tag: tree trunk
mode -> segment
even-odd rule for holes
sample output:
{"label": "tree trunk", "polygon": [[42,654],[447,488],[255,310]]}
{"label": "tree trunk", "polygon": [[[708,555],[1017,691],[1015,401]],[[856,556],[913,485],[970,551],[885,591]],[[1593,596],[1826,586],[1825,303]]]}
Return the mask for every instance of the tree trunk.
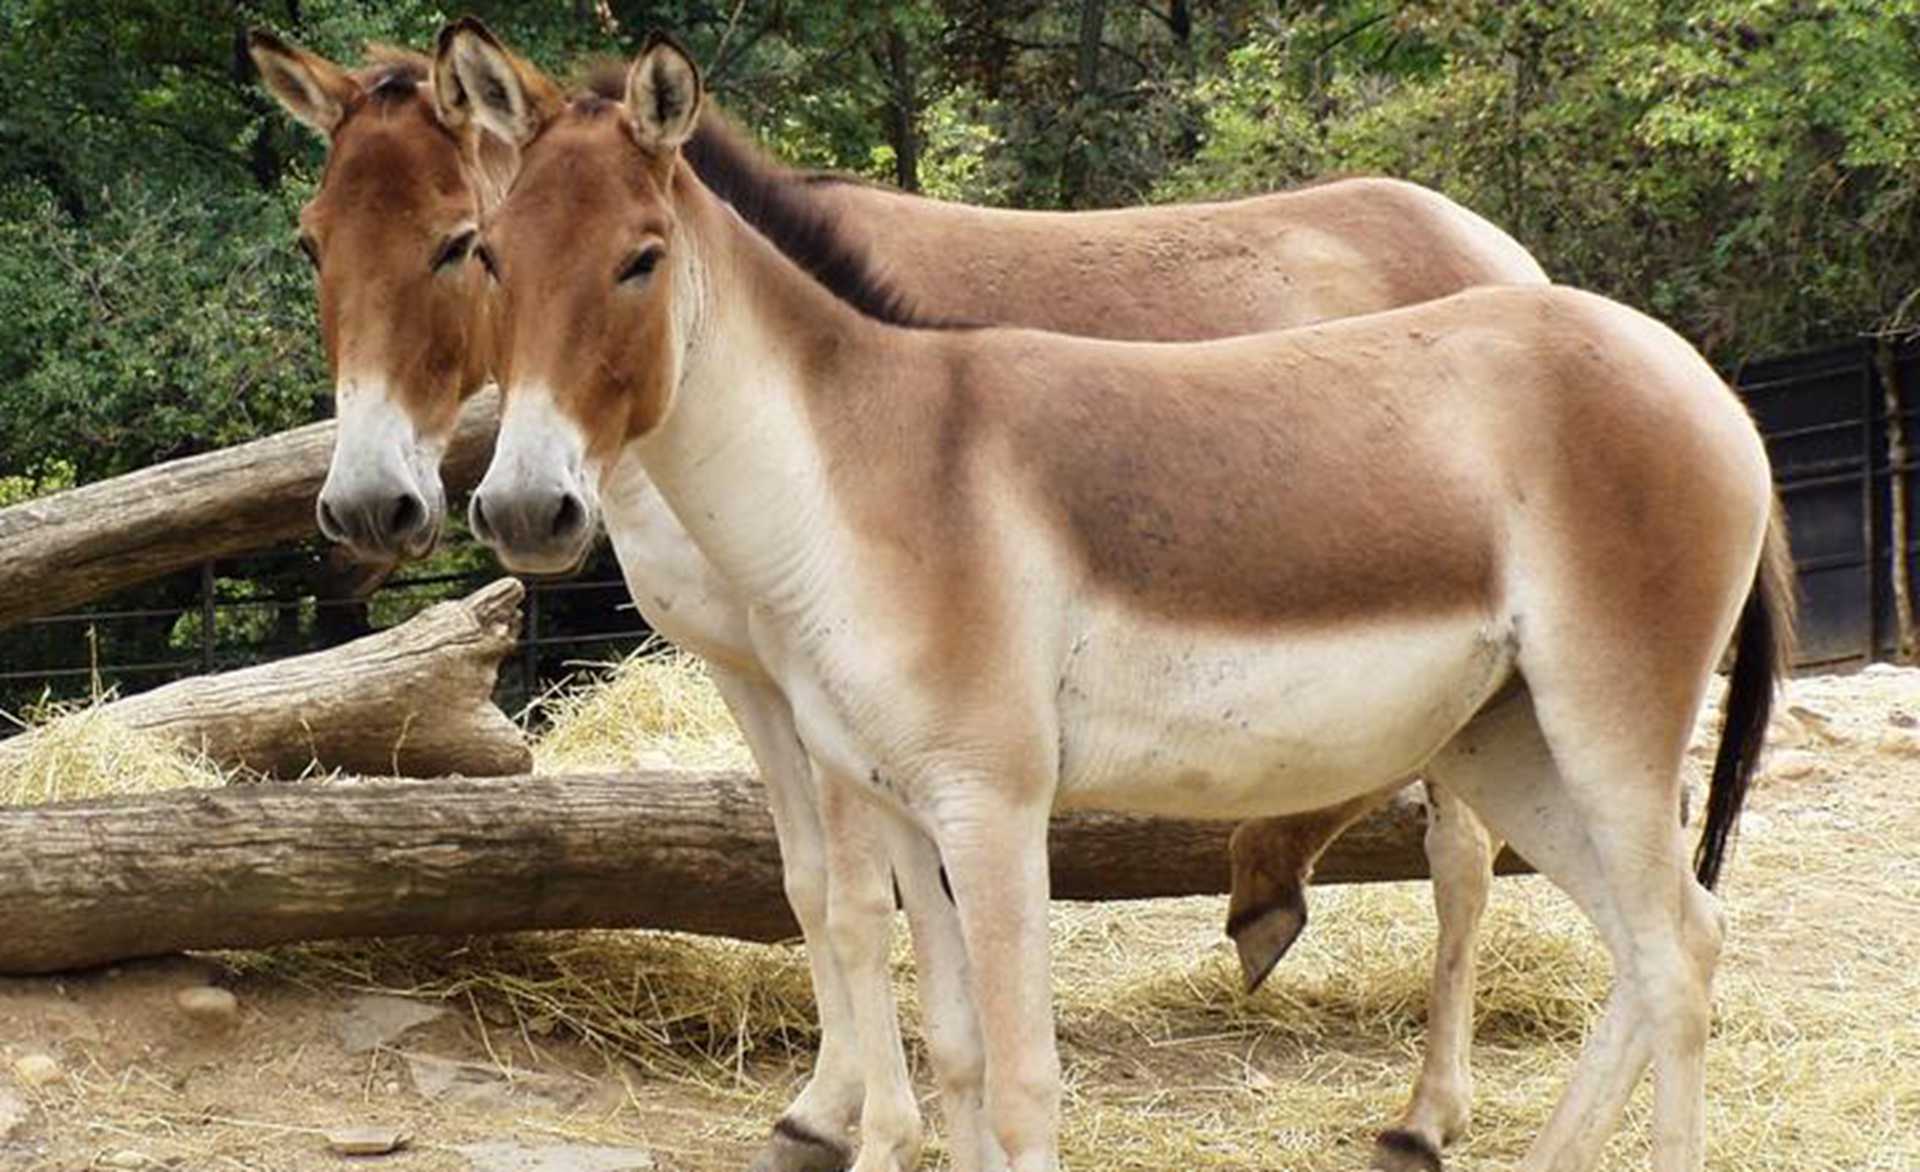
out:
{"label": "tree trunk", "polygon": [[1080,0],[1076,69],[1075,117],[1072,122],[1072,135],[1066,146],[1061,178],[1061,205],[1065,210],[1080,207],[1085,201],[1091,173],[1090,147],[1087,138],[1099,80],[1099,69],[1106,11],[1106,0]]}
{"label": "tree trunk", "polygon": [[[254,551],[314,533],[314,501],[325,478],[334,442],[335,425],[327,421],[238,446],[170,462],[0,510],[0,630],[37,615],[61,613],[135,583],[216,559]],[[490,459],[499,410],[498,395],[490,389],[475,397],[463,412],[442,469],[449,496],[464,492],[478,481]]]}
{"label": "tree trunk", "polygon": [[[499,665],[517,641],[524,587],[514,578],[496,580],[464,600],[434,605],[400,626],[324,651],[240,670],[184,680],[105,705],[99,711],[132,728],[158,734],[225,764],[275,776],[300,776],[316,764],[322,769],[419,777],[454,773],[489,776],[530,770],[532,756],[520,729],[491,701]],[[36,730],[0,743],[0,766],[26,758],[41,733]]]}
{"label": "tree trunk", "polygon": [[[49,972],[192,948],[242,948],[313,939],[591,927],[669,929],[766,941],[797,935],[783,893],[779,855],[763,792],[742,773],[663,771],[613,775],[255,785],[0,810],[0,974]],[[1078,813],[1056,817],[1051,838],[1054,895],[1063,899],[1108,900],[1223,893],[1227,884],[1230,823],[1173,821]],[[1405,794],[1334,844],[1319,864],[1318,883],[1424,877],[1420,803]]]}
{"label": "tree trunk", "polygon": [[917,103],[908,42],[896,23],[889,26],[886,36],[886,60],[889,79],[888,128],[895,155],[896,182],[903,191],[917,193],[921,190],[918,172]]}
{"label": "tree trunk", "polygon": [[[1889,478],[1890,585],[1895,621],[1894,659],[1904,663],[1920,662],[1920,620],[1916,616],[1914,592],[1907,549],[1908,535],[1911,531],[1908,463],[1912,449],[1907,435],[1903,387],[1892,341],[1884,336],[1876,341],[1875,354],[1881,377],[1885,405]],[[1880,647],[1869,648],[1869,659],[1877,657]]]}

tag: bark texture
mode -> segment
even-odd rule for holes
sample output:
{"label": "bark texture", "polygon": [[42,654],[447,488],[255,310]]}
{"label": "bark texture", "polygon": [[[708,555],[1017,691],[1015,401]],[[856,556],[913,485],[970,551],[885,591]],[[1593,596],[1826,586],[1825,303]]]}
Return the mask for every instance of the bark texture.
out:
{"label": "bark texture", "polygon": [[[492,700],[499,664],[516,646],[524,588],[518,580],[503,577],[462,600],[434,605],[403,624],[328,650],[240,670],[179,681],[103,706],[105,713],[126,726],[163,736],[221,763],[279,777],[300,776],[316,764],[323,770],[424,777],[455,773],[488,776],[526,772],[532,765],[531,752],[521,731]],[[32,751],[36,731],[0,743],[0,766]]]}
{"label": "bark texture", "polygon": [[[778,848],[762,790],[743,773],[661,771],[606,775],[255,785],[0,810],[0,974],[51,972],[192,948],[236,948],[326,938],[598,927],[669,929],[765,941],[796,936],[783,894]],[[1227,889],[1230,823],[1172,821],[1078,813],[1056,818],[1051,839],[1054,895],[1065,899],[1106,900],[1221,893]],[[1425,875],[1421,805],[1405,795],[1334,844],[1319,865],[1319,883],[1415,878]]]}
{"label": "bark texture", "polygon": [[[0,564],[0,629],[36,616],[66,612],[133,584],[209,561],[258,550],[315,533],[314,504],[326,475],[334,443],[335,425],[326,421],[244,444],[163,464],[0,510],[0,546],[8,555]],[[473,398],[464,409],[441,471],[451,498],[476,484],[490,460],[499,409],[499,395],[490,388]]]}

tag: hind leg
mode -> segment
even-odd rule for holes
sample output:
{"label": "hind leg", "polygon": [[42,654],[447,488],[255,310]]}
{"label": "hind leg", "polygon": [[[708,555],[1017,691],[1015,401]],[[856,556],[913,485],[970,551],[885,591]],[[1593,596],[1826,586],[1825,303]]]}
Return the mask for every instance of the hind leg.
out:
{"label": "hind leg", "polygon": [[1409,1104],[1395,1124],[1380,1135],[1373,1164],[1383,1172],[1420,1172],[1440,1167],[1439,1152],[1465,1132],[1470,1118],[1473,1088],[1470,1064],[1475,984],[1474,964],[1479,930],[1491,889],[1492,865],[1497,849],[1480,820],[1452,791],[1427,783],[1428,817],[1425,845],[1431,871],[1438,926],[1424,1063]]}
{"label": "hind leg", "polygon": [[1297,939],[1307,922],[1306,888],[1318,858],[1349,826],[1386,802],[1393,795],[1391,790],[1299,815],[1253,819],[1238,824],[1230,840],[1231,888],[1226,933],[1235,943],[1248,993],[1256,990]]}
{"label": "hind leg", "polygon": [[1638,711],[1639,729],[1603,728],[1568,695],[1548,704],[1523,691],[1477,717],[1427,768],[1430,776],[1471,803],[1487,823],[1572,897],[1598,928],[1615,961],[1615,980],[1603,1017],[1584,1045],[1567,1090],[1521,1166],[1529,1172],[1580,1172],[1594,1167],[1650,1059],[1656,1075],[1654,1161],[1655,1172],[1697,1172],[1703,1161],[1704,1046],[1708,1024],[1710,986],[1721,930],[1711,898],[1693,882],[1676,817],[1679,761],[1692,708],[1673,713]]}

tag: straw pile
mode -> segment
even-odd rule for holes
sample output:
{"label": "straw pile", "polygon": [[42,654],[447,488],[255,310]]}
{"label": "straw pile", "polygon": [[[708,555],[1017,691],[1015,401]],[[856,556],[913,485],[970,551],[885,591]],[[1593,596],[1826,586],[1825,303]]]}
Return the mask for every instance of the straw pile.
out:
{"label": "straw pile", "polygon": [[[1920,868],[1919,737],[1920,671],[1881,671],[1801,682],[1725,883],[1730,929],[1709,1053],[1710,1167],[1747,1170],[1909,1170],[1920,1161]],[[1055,994],[1067,1079],[1064,1151],[1068,1167],[1110,1169],[1359,1168],[1373,1131],[1398,1111],[1417,1067],[1433,927],[1424,885],[1318,890],[1311,930],[1259,995],[1242,996],[1216,899],[1054,909]],[[658,935],[578,933],[466,941],[318,945],[222,958],[242,975],[331,989],[381,990],[452,1003],[504,1039],[582,1038],[604,1054],[607,1076],[673,1085],[700,1107],[700,1141],[673,1145],[675,1168],[733,1168],[804,1075],[815,1037],[804,959],[797,949]],[[1541,1125],[1606,991],[1610,964],[1585,923],[1546,882],[1528,877],[1498,884],[1481,948],[1474,1125],[1449,1167],[1508,1167]],[[554,696],[529,718],[550,723],[537,752],[542,768],[614,767],[651,754],[701,766],[745,760],[721,707],[694,664],[668,655],[623,663],[603,683]],[[217,775],[144,757],[108,730],[78,730],[28,777],[0,777],[6,800],[36,800],[134,784],[217,784]],[[1604,1166],[1644,1168],[1645,1086]],[[589,1128],[609,1139],[648,1135],[649,1123],[638,1105]],[[914,1003],[904,940],[895,951],[900,1002]]]}

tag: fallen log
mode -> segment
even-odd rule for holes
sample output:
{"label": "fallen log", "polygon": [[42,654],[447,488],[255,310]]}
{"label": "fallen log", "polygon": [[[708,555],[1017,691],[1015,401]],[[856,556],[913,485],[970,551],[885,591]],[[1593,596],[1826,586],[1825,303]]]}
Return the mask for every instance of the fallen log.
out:
{"label": "fallen log", "polygon": [[[246,948],[313,939],[578,928],[655,928],[767,941],[796,935],[784,898],[778,850],[761,788],[743,773],[660,771],[610,775],[252,785],[0,810],[0,974],[43,973],[189,949]],[[1076,812],[1056,818],[1051,839],[1054,895],[1063,899],[1108,900],[1223,893],[1227,888],[1230,823],[1170,821]],[[1424,877],[1423,816],[1417,800],[1407,793],[1334,844],[1321,862],[1316,882],[1352,882]]]}
{"label": "fallen log", "polygon": [[[0,509],[0,545],[8,554],[0,564],[0,629],[40,615],[64,612],[130,585],[212,560],[255,551],[315,533],[314,504],[326,475],[334,442],[335,423],[325,421],[252,442],[167,463]],[[499,408],[497,393],[490,389],[474,397],[464,409],[441,470],[450,497],[473,487],[490,461]]]}
{"label": "fallen log", "polygon": [[[523,732],[492,702],[498,667],[518,639],[523,585],[503,577],[462,600],[436,604],[400,625],[327,650],[226,673],[190,678],[100,706],[75,719],[110,718],[127,727],[156,734],[224,765],[282,777],[301,776],[317,764],[322,770],[423,777],[455,773],[488,776],[526,772],[533,763]],[[0,767],[28,759],[45,728],[0,742]]]}

